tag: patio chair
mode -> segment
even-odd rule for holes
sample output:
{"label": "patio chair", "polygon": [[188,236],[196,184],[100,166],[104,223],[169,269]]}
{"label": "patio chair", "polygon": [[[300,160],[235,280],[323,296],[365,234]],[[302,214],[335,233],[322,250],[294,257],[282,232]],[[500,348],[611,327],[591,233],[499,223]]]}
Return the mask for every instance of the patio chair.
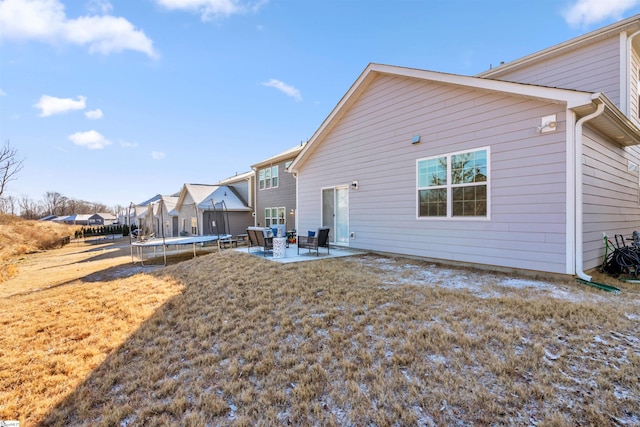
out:
{"label": "patio chair", "polygon": [[254,228],[247,228],[248,242],[248,252],[251,253],[251,247],[262,247],[265,256],[268,251],[273,251],[273,238],[265,236],[263,228],[254,227]]}
{"label": "patio chair", "polygon": [[300,248],[307,248],[309,253],[314,249],[317,257],[319,254],[319,247],[323,247],[327,249],[327,254],[329,254],[329,238],[328,240],[330,229],[328,228],[319,228],[314,234],[314,236],[304,236],[298,235],[297,241],[298,245],[298,255],[300,252]]}

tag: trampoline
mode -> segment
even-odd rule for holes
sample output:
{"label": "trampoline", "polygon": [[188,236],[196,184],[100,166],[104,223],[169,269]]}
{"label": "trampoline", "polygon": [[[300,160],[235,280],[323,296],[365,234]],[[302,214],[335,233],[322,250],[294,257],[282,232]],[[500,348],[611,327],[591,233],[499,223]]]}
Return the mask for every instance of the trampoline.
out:
{"label": "trampoline", "polygon": [[[132,262],[136,263],[134,255],[134,247],[140,263],[144,266],[144,248],[153,248],[153,257],[157,256],[157,248],[161,247],[163,251],[164,265],[166,265],[166,254],[168,246],[176,246],[176,251],[179,246],[192,245],[194,258],[196,257],[196,245],[204,246],[204,243],[217,242],[219,251],[221,242],[232,238],[229,228],[228,213],[226,209],[226,205],[224,201],[216,203],[212,200],[212,206],[215,219],[211,227],[216,229],[207,231],[217,233],[202,235],[197,234],[189,236],[171,237],[165,237],[163,224],[164,220],[161,203],[158,204],[158,211],[156,215],[161,221],[157,228],[161,231],[162,237],[157,237],[153,234],[139,235],[137,239],[130,242]],[[153,229],[154,210],[152,203],[146,208],[145,219],[145,231]],[[196,209],[196,216],[199,214]]]}
{"label": "trampoline", "polygon": [[232,238],[230,234],[219,235],[194,236],[184,237],[154,238],[138,241],[131,242],[132,252],[132,262],[135,263],[133,252],[134,246],[139,260],[144,267],[144,248],[153,248],[155,258],[156,255],[156,251],[158,247],[162,247],[163,249],[164,264],[166,265],[166,251],[169,246],[181,246],[192,245],[194,257],[196,257],[196,245],[203,245],[206,243],[229,239]]}

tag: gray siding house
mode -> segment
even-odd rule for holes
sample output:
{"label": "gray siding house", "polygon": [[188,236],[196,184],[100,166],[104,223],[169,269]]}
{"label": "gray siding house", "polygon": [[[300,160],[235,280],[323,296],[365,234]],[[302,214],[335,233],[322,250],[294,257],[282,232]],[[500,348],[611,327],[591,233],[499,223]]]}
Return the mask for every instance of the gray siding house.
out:
{"label": "gray siding house", "polygon": [[251,166],[255,174],[255,197],[256,205],[254,225],[270,227],[271,225],[282,224],[288,230],[295,228],[296,219],[295,215],[296,201],[296,181],[293,175],[286,173],[287,168],[305,146],[301,144]]}
{"label": "gray siding house", "polygon": [[88,218],[88,225],[93,226],[97,225],[104,226],[108,226],[118,222],[118,220],[116,216],[110,213],[95,213]]}
{"label": "gray siding house", "polygon": [[298,232],[329,226],[333,244],[369,250],[424,257],[449,262],[574,275],[590,279],[584,271],[599,265],[603,256],[602,232],[629,234],[640,225],[638,174],[640,130],[603,91],[577,90],[449,74],[370,63],[288,168],[297,178]]}

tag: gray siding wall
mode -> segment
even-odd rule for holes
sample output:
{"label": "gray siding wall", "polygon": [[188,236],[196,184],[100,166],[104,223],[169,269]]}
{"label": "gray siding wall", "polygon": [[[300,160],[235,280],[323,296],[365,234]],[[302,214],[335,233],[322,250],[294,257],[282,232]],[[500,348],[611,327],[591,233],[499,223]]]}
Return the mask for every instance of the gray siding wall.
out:
{"label": "gray siding wall", "polygon": [[503,80],[594,92],[603,92],[620,108],[620,67],[621,61],[620,54],[619,39],[617,35],[585,47],[580,48],[563,55],[543,60],[529,66],[494,77]]}
{"label": "gray siding wall", "polygon": [[264,211],[266,207],[285,207],[285,218],[287,230],[295,228],[295,216],[290,214],[290,210],[296,208],[296,181],[293,175],[286,172],[285,163],[292,161],[295,157],[271,164],[271,166],[278,165],[279,173],[279,184],[277,188],[272,188],[259,190],[259,170],[267,167],[266,165],[260,166],[256,172],[255,177],[256,195],[256,225],[265,226],[265,213]]}
{"label": "gray siding wall", "polygon": [[[300,230],[314,230],[321,222],[321,188],[349,184],[354,180],[359,180],[359,189],[349,191],[349,231],[356,235],[348,244],[354,248],[420,256],[456,262],[465,262],[560,273],[566,273],[566,213],[565,106],[398,77],[382,76],[377,78],[325,138],[315,142],[312,153],[300,167],[298,181],[298,218]],[[417,218],[416,159],[474,149],[490,147],[490,220],[451,220]],[[557,132],[539,134],[535,128],[540,125],[541,116],[557,114],[559,123]],[[411,145],[412,135],[421,135],[421,143]]]}
{"label": "gray siding wall", "polygon": [[629,160],[639,166],[640,162],[640,152],[637,147],[621,147],[607,140],[587,129],[585,133],[583,155],[583,184],[584,228],[583,232],[584,248],[584,269],[596,268],[602,264],[604,253],[603,233],[610,237],[613,242],[615,234],[622,234],[625,238],[630,236],[634,230],[640,230],[639,179],[637,171],[628,171]]}
{"label": "gray siding wall", "polygon": [[245,234],[248,227],[253,226],[254,220],[251,212],[229,212],[229,223],[230,233],[235,236],[239,234]]}

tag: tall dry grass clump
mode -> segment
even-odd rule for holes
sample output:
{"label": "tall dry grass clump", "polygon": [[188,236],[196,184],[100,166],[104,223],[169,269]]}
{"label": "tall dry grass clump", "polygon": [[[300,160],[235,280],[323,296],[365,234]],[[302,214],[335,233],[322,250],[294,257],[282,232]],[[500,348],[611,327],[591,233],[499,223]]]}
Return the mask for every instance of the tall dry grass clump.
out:
{"label": "tall dry grass clump", "polygon": [[16,262],[16,258],[22,255],[36,251],[52,249],[60,246],[61,240],[65,237],[72,237],[79,227],[45,221],[25,220],[15,216],[0,213],[0,283],[17,273],[18,269]]}

